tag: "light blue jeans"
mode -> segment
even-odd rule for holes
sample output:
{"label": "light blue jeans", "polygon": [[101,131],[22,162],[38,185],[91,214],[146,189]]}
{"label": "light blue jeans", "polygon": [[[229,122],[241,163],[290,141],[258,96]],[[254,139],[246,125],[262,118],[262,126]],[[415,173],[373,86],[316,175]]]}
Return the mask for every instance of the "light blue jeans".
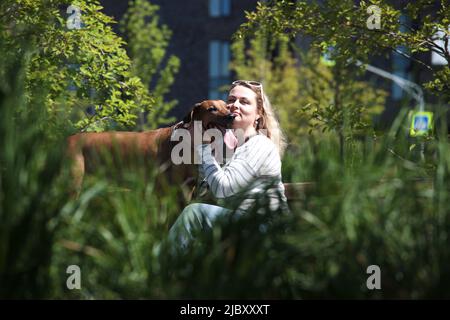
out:
{"label": "light blue jeans", "polygon": [[[214,222],[220,217],[224,217],[233,213],[233,211],[219,206],[201,203],[196,203],[186,206],[169,231],[169,241],[173,244],[179,246],[184,249],[193,238],[192,231],[207,230],[212,229]],[[234,213],[238,216],[242,214],[242,213],[238,211]]]}

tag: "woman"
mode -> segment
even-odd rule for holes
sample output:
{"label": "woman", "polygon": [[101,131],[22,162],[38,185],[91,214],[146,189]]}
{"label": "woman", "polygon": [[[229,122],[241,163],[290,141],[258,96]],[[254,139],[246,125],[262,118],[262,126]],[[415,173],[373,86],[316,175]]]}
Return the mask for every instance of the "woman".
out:
{"label": "woman", "polygon": [[[236,213],[243,214],[254,205],[257,198],[264,192],[264,197],[268,200],[267,204],[272,210],[287,209],[283,185],[281,179],[281,161],[280,156],[284,150],[285,144],[278,122],[274,116],[269,100],[264,94],[262,84],[254,81],[238,80],[233,82],[228,96],[227,105],[230,111],[234,115],[233,128],[241,133],[243,137],[237,146],[231,159],[221,168],[212,154],[211,144],[204,144],[197,146],[197,151],[202,154],[200,170],[212,193],[222,203],[235,203],[235,198],[242,199]],[[233,210],[208,204],[194,203],[185,208],[172,227],[169,233],[169,238],[185,246],[192,237],[192,231],[204,228],[211,228],[214,221],[220,216],[231,214]],[[231,140],[225,136],[223,140]]]}

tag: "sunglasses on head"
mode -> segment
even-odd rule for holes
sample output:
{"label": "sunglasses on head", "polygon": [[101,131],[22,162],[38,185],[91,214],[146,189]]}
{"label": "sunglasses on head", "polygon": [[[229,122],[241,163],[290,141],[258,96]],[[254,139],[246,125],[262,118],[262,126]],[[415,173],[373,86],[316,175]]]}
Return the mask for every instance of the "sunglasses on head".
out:
{"label": "sunglasses on head", "polygon": [[262,87],[262,85],[261,83],[256,81],[242,80],[237,80],[233,82],[232,85],[246,84],[251,86],[258,87]]}
{"label": "sunglasses on head", "polygon": [[254,90],[256,93],[255,89],[258,89],[261,96],[264,100],[263,87],[262,83],[256,81],[244,80],[237,80],[233,82],[232,81],[232,86],[241,85],[247,86]]}

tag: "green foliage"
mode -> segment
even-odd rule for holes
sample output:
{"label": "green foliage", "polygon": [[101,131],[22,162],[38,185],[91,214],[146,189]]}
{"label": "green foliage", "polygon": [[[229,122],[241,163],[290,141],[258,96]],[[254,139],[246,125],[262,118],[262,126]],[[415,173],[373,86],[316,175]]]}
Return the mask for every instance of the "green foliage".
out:
{"label": "green foliage", "polygon": [[[50,121],[56,122],[56,118],[64,117],[68,125],[75,124],[78,129],[87,130],[101,130],[115,124],[121,126],[132,126],[135,122],[138,113],[150,110],[153,100],[139,78],[132,75],[130,71],[130,60],[123,48],[124,42],[112,30],[110,24],[114,23],[113,19],[100,12],[101,7],[97,0],[82,0],[73,2],[81,11],[81,29],[69,29],[67,25],[69,15],[66,11],[68,6],[66,2],[60,0],[20,1],[7,1],[0,3],[0,35],[1,51],[6,53],[8,58],[23,50],[22,45],[24,37],[35,48],[26,75],[27,96],[30,100],[44,88],[48,92],[44,102],[49,112]],[[95,115],[88,116],[84,113],[87,106],[91,106],[95,111]],[[67,90],[72,86],[75,90]]]}
{"label": "green foliage", "polygon": [[[247,14],[248,21],[242,25],[236,37],[252,36],[256,30],[263,29],[274,35],[285,34],[295,35],[299,33],[311,37],[313,46],[320,48],[324,42],[331,44],[335,47],[335,53],[333,59],[343,64],[354,63],[357,59],[366,63],[371,55],[384,53],[388,50],[393,50],[398,52],[397,48],[402,45],[412,53],[427,52],[433,51],[450,61],[450,55],[444,46],[436,45],[434,41],[436,32],[441,29],[447,32],[450,19],[450,12],[447,1],[411,1],[404,8],[398,9],[392,5],[393,1],[381,0],[361,1],[359,5],[350,0],[332,0],[323,2],[309,1],[284,1],[259,2],[256,11]],[[442,68],[433,69],[425,63],[404,52],[400,54],[408,57],[426,67],[433,73],[433,80],[427,84],[427,88],[444,97],[446,102],[450,101],[448,86],[449,72],[449,64]],[[366,9],[373,4],[377,5],[381,11],[381,29],[371,29],[367,28],[367,21],[370,16]],[[406,26],[400,19],[402,12],[413,22],[412,26]],[[407,28],[408,32],[402,32],[400,27]]]}
{"label": "green foliage", "polygon": [[[400,125],[405,120],[400,116],[387,136],[377,141],[368,140],[360,145],[359,155],[351,170],[343,171],[339,161],[335,139],[305,142],[299,151],[310,160],[302,160],[302,167],[298,169],[300,178],[306,178],[317,182],[316,188],[307,192],[299,206],[303,223],[299,222],[297,231],[290,242],[298,248],[298,264],[302,266],[295,271],[293,277],[299,280],[308,297],[337,297],[348,298],[357,296],[361,298],[424,298],[448,296],[449,277],[445,266],[450,256],[445,252],[437,253],[439,247],[448,240],[449,210],[441,208],[436,201],[445,201],[448,186],[434,184],[449,174],[448,167],[450,156],[447,142],[438,143],[439,152],[427,160],[429,167],[420,165],[406,147],[405,134]],[[382,271],[382,290],[371,292],[365,288],[366,268],[372,264],[379,265]],[[300,234],[308,235],[299,239]]]}
{"label": "green foliage", "polygon": [[[239,79],[255,79],[263,81],[265,91],[270,98],[272,104],[276,107],[282,127],[285,131],[291,144],[296,145],[306,132],[317,134],[332,130],[346,137],[350,137],[356,134],[362,134],[370,130],[373,116],[382,112],[386,97],[386,93],[382,90],[376,89],[366,82],[355,80],[359,74],[355,68],[346,67],[339,63],[332,67],[325,66],[319,59],[320,53],[314,49],[304,52],[294,46],[286,35],[273,36],[259,29],[249,40],[247,45],[244,39],[236,38],[232,45],[233,59],[231,66]],[[294,56],[293,51],[298,54],[299,60]]]}
{"label": "green foliage", "polygon": [[[25,69],[31,58],[28,54],[20,53],[15,60],[10,60],[7,68],[3,69],[0,84],[0,143],[1,147],[0,158],[0,299],[13,298],[17,299],[46,297],[51,293],[49,269],[52,253],[53,235],[58,226],[58,215],[67,198],[65,185],[67,177],[62,169],[62,157],[64,149],[62,132],[50,132],[47,124],[48,114],[44,107],[45,91],[40,98],[35,96],[31,102],[24,95],[26,82],[24,78]],[[25,42],[22,48],[26,49]]]}
{"label": "green foliage", "polygon": [[[313,128],[323,131],[333,131],[347,138],[352,138],[355,134],[360,136],[373,132],[373,117],[382,113],[387,95],[385,91],[374,88],[370,83],[356,80],[359,74],[357,69],[345,67],[338,63],[332,67],[324,65],[320,58],[320,53],[312,50],[306,54],[299,52],[301,59],[301,65],[299,69],[299,89],[302,94],[300,101],[303,113],[297,113],[298,122],[306,118],[311,132]],[[298,128],[296,134],[301,134]]]}
{"label": "green foliage", "polygon": [[297,67],[297,63],[289,49],[289,39],[283,36],[277,37],[271,37],[263,31],[258,31],[247,43],[242,39],[238,39],[233,42],[231,47],[233,59],[231,63],[231,69],[235,72],[238,79],[251,79],[263,82],[265,92],[271,100],[272,105],[274,106],[280,119],[281,125],[287,132],[290,141],[294,140],[295,134],[292,127],[298,128],[299,123],[291,122],[293,114],[298,114],[300,105],[298,102],[302,94],[299,88],[299,73]]}
{"label": "green foliage", "polygon": [[[151,128],[155,128],[174,121],[173,117],[168,118],[167,113],[176,105],[177,101],[165,101],[164,95],[168,93],[178,71],[180,66],[180,62],[179,58],[173,55],[166,57],[166,53],[172,33],[166,25],[159,26],[159,19],[157,13],[160,7],[144,0],[135,0],[130,2],[128,10],[121,22],[121,28],[127,42],[127,46],[130,57],[132,61],[132,74],[140,78],[145,86],[151,89],[155,103],[155,106],[147,119],[147,125]],[[166,66],[161,66],[164,61]]]}
{"label": "green foliage", "polygon": [[[114,166],[109,166],[105,172],[96,175],[86,182],[84,191],[79,200],[66,207],[60,216],[61,226],[55,234],[54,249],[54,258],[51,270],[53,289],[52,297],[66,297],[87,299],[152,298],[163,298],[166,292],[161,288],[160,265],[157,257],[153,252],[167,233],[170,225],[181,210],[176,201],[175,187],[163,196],[159,196],[154,176],[148,182],[141,178],[154,168],[145,168],[145,172],[141,171],[129,171],[125,174],[126,188],[123,183],[116,185],[110,178],[114,173]],[[82,273],[82,290],[69,291],[65,286],[67,275],[62,272],[70,263],[80,266]]]}

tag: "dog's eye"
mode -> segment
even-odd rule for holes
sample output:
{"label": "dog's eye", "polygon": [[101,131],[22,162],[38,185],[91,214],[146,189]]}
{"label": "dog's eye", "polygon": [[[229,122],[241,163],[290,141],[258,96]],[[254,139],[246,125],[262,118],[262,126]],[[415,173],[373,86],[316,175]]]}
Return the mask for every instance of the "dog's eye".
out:
{"label": "dog's eye", "polygon": [[207,109],[208,111],[213,112],[217,111],[218,109],[215,107],[211,107]]}

